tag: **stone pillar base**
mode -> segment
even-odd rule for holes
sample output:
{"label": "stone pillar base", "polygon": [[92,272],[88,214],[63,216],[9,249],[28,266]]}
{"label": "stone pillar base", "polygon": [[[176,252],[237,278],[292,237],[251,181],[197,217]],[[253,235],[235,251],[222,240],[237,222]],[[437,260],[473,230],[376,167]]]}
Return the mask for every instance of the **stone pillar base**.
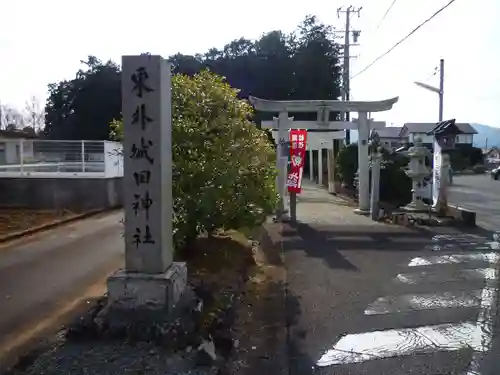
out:
{"label": "stone pillar base", "polygon": [[408,212],[418,213],[427,212],[429,211],[429,208],[421,202],[417,201],[418,202],[412,202],[409,204],[401,208],[404,210]]}
{"label": "stone pillar base", "polygon": [[291,216],[287,213],[286,213],[282,215],[281,216],[276,218],[276,222],[288,223],[292,221],[291,218]]}
{"label": "stone pillar base", "polygon": [[187,285],[187,268],[185,263],[181,262],[174,262],[164,273],[158,274],[128,273],[121,269],[107,279],[108,296],[108,305],[114,308],[127,309],[133,310],[138,309],[163,309],[169,312],[173,310],[183,294]]}
{"label": "stone pillar base", "polygon": [[361,215],[366,216],[370,215],[370,210],[368,209],[364,209],[356,208],[354,211],[355,214],[357,214]]}
{"label": "stone pillar base", "polygon": [[330,182],[329,180],[328,185],[328,192],[331,194],[336,194],[337,192],[336,186],[335,182]]}

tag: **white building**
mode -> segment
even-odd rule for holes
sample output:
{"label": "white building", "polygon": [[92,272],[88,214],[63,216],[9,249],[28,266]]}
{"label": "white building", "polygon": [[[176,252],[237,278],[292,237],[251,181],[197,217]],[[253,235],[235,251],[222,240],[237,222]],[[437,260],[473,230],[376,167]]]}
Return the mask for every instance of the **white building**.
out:
{"label": "white building", "polygon": [[[427,133],[431,131],[436,127],[436,123],[405,123],[400,133],[401,141],[406,142],[413,143],[416,137],[420,137],[423,144],[429,145],[433,144],[433,135],[427,135]],[[467,145],[471,147],[473,146],[473,136],[478,133],[469,123],[455,123],[461,132],[463,133],[456,136],[456,145],[461,145],[465,146]]]}
{"label": "white building", "polygon": [[13,164],[19,164],[22,159],[27,160],[33,159],[34,154],[33,141],[34,139],[38,138],[36,135],[14,130],[0,130],[0,165]]}
{"label": "white building", "polygon": [[384,147],[389,150],[394,150],[400,147],[403,143],[403,142],[400,136],[401,131],[404,127],[388,127],[376,130],[380,138],[380,141],[383,146]]}

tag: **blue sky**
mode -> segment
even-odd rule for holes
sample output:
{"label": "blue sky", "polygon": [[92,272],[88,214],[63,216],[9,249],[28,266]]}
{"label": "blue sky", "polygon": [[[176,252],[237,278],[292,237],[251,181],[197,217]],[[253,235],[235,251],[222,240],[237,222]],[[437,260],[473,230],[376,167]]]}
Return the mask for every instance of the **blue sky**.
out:
{"label": "blue sky", "polygon": [[[35,95],[43,102],[46,97],[46,87],[48,83],[72,77],[79,67],[79,62],[91,53],[104,60],[110,58],[118,62],[122,54],[137,54],[145,51],[166,56],[177,52],[188,53],[203,52],[214,46],[220,47],[232,39],[241,37],[258,38],[262,33],[276,29],[291,31],[308,14],[315,14],[323,22],[343,28],[343,21],[337,18],[336,8],[350,3],[321,0],[310,0],[303,2],[256,0],[238,3],[228,0],[170,2],[158,0],[125,1],[109,0],[43,0],[2,1],[0,31],[0,102],[22,108],[31,95]],[[500,25],[496,19],[500,14],[500,2],[493,0],[474,1],[458,0],[446,10],[391,53],[352,81],[352,100],[376,100],[397,96],[401,99],[392,111],[374,117],[397,124],[405,122],[436,121],[438,112],[437,95],[414,86],[413,81],[418,80],[437,85],[437,76],[430,76],[442,57],[446,61],[445,98],[445,118],[455,118],[464,122],[476,122],[500,127],[500,84],[500,50],[494,42],[500,40]],[[352,47],[352,54],[360,55],[351,65],[351,73],[356,73],[389,48],[449,0],[398,0],[377,32],[376,27],[392,0],[361,0],[351,4],[363,7],[360,18],[352,18],[353,27],[361,30],[360,47]]]}

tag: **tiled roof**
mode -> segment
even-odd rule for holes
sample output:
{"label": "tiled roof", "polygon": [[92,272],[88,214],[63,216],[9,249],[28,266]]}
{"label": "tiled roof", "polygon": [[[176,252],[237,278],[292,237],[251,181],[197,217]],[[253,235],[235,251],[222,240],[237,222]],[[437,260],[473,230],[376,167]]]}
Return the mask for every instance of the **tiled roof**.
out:
{"label": "tiled roof", "polygon": [[[437,123],[406,123],[404,124],[407,128],[409,133],[427,133],[433,130],[437,125]],[[458,123],[454,123],[463,134],[477,134],[477,131],[468,123]]]}
{"label": "tiled roof", "polygon": [[[407,122],[405,125],[408,130],[408,133],[427,133],[431,131],[436,127],[437,123],[435,122]],[[473,128],[471,124],[463,122],[454,123],[463,134],[477,134],[477,130]]]}
{"label": "tiled roof", "polygon": [[24,132],[21,130],[0,130],[0,138],[5,139],[32,139],[39,138],[36,134],[32,134],[30,133]]}
{"label": "tiled roof", "polygon": [[380,138],[399,138],[402,127],[384,127],[386,128],[378,129],[376,131]]}

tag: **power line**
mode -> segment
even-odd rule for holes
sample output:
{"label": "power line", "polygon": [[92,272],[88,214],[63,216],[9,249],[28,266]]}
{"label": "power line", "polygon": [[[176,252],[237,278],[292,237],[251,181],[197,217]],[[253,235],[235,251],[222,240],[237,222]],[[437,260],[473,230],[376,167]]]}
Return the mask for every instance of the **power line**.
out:
{"label": "power line", "polygon": [[429,22],[434,18],[440,13],[457,0],[450,0],[449,2],[438,10],[431,16],[427,19],[421,23],[408,34],[388,50],[384,53],[378,57],[368,65],[350,78],[352,79],[362,74],[380,60],[391,52],[397,47],[405,41],[417,31],[422,27]]}
{"label": "power line", "polygon": [[428,81],[432,77],[436,76],[439,71],[439,67],[437,66],[435,66],[432,71],[427,74],[425,80],[423,81]]}
{"label": "power line", "polygon": [[392,8],[396,2],[398,0],[393,0],[389,7],[388,8],[379,22],[375,30],[375,34],[377,32],[385,19]]}

